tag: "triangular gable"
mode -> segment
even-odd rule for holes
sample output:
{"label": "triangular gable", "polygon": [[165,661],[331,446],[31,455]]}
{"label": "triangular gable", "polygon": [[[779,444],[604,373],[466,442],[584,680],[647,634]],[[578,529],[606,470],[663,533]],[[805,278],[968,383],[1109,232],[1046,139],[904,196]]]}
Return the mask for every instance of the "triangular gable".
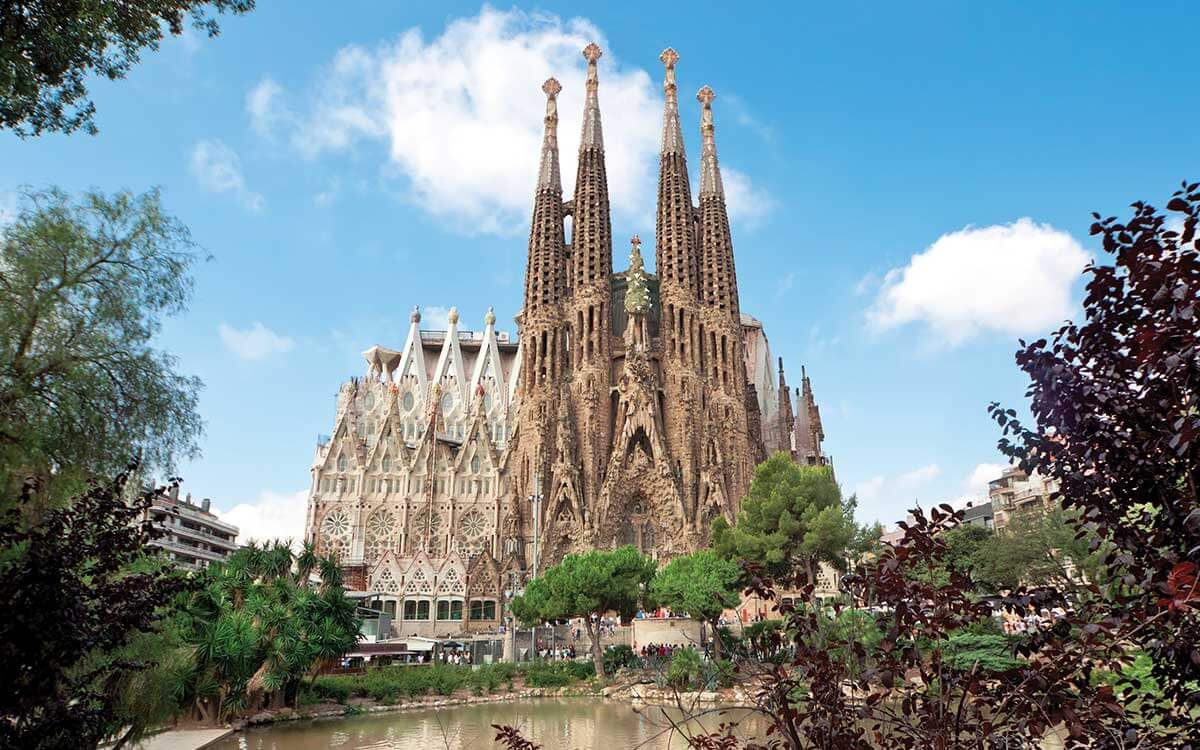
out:
{"label": "triangular gable", "polygon": [[452,552],[446,559],[437,574],[436,595],[449,595],[466,596],[466,568],[458,554]]}
{"label": "triangular gable", "polygon": [[433,596],[434,586],[435,575],[434,570],[427,556],[423,550],[418,551],[404,574],[404,595]]}
{"label": "triangular gable", "polygon": [[489,322],[485,329],[484,336],[469,385],[472,399],[480,385],[491,396],[492,402],[489,415],[506,413],[509,400],[508,384],[505,379],[493,322]]}
{"label": "triangular gable", "polygon": [[475,559],[468,570],[468,596],[473,597],[495,597],[499,595],[501,580],[500,565],[491,554],[484,552]]}
{"label": "triangular gable", "polygon": [[412,412],[419,414],[424,410],[426,396],[428,392],[428,380],[426,372],[426,366],[419,328],[419,315],[414,311],[413,318],[403,350],[398,364],[393,372],[392,379],[399,392],[399,399],[403,400],[405,393],[412,393],[415,401]]}
{"label": "triangular gable", "polygon": [[454,398],[454,414],[465,414],[465,405],[470,394],[467,388],[467,380],[464,373],[462,352],[458,342],[457,319],[457,311],[452,309],[449,326],[431,380],[441,386],[442,394],[451,394]]}
{"label": "triangular gable", "polygon": [[401,590],[402,573],[393,553],[389,550],[385,552],[370,574],[369,588],[375,592],[393,595],[399,594]]}

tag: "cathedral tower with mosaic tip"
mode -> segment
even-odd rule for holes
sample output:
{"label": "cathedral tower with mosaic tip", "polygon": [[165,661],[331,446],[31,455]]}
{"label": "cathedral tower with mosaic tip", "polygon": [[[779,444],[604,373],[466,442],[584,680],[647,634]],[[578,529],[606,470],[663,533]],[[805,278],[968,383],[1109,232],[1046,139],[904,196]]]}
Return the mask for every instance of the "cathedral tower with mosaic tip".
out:
{"label": "cathedral tower with mosaic tip", "polygon": [[762,323],[741,311],[730,223],[717,153],[713,90],[701,87],[699,190],[693,203],[678,95],[676,51],[662,52],[664,94],[654,241],[655,273],[646,270],[642,240],[631,232],[626,270],[614,273],[612,222],[600,104],[600,47],[591,43],[582,51],[586,66],[582,127],[573,196],[564,199],[558,143],[560,83],[552,77],[542,85],[546,105],[528,241],[523,300],[516,339],[496,330],[496,316],[489,307],[480,333],[460,329],[458,311],[451,308],[444,331],[424,329],[415,307],[402,349],[373,346],[365,352],[366,374],[341,385],[332,433],[319,441],[313,464],[306,537],[340,558],[351,588],[377,594],[396,615],[398,635],[423,635],[493,629],[500,623],[505,595],[570,551],[633,544],[661,561],[707,544],[711,521],[719,514],[733,521],[758,461],[781,449],[803,464],[826,464],[820,415],[806,372],[793,402],[780,359],[777,370]]}

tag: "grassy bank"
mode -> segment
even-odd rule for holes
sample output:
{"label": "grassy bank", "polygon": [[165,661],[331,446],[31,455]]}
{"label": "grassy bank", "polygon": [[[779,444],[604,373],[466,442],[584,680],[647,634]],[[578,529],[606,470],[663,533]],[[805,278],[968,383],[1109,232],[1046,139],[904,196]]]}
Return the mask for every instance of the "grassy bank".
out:
{"label": "grassy bank", "polygon": [[595,675],[592,662],[564,662],[536,663],[529,664],[498,663],[474,667],[443,664],[423,666],[396,666],[370,670],[362,674],[321,676],[303,690],[301,704],[328,702],[344,703],[352,698],[369,699],[381,704],[390,704],[431,695],[448,696],[464,691],[477,696],[514,690],[519,683],[526,687],[543,688],[567,687],[592,681]]}

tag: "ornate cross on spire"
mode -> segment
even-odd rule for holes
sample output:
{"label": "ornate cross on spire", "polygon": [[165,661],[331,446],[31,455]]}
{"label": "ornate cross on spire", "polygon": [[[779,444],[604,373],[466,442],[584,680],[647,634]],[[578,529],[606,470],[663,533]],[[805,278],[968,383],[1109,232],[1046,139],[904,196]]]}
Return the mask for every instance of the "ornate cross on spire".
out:
{"label": "ornate cross on spire", "polygon": [[697,93],[696,98],[702,104],[701,119],[702,149],[701,154],[701,176],[700,191],[701,195],[708,194],[723,195],[723,187],[718,164],[715,142],[715,128],[713,120],[712,103],[716,96],[715,92],[706,84]]}
{"label": "ornate cross on spire", "polygon": [[581,51],[587,62],[586,92],[582,134],[580,148],[596,147],[603,148],[603,141],[598,98],[598,79],[597,62],[603,53],[602,49],[594,43],[590,43]]}
{"label": "ornate cross on spire", "polygon": [[557,128],[558,118],[556,98],[562,89],[561,84],[553,77],[545,81],[542,88],[547,97],[546,112],[544,120],[545,128],[538,185],[539,188],[560,188],[561,182],[557,150]]}
{"label": "ornate cross on spire", "polygon": [[672,48],[668,47],[658,57],[665,67],[664,85],[663,83],[665,101],[663,129],[661,143],[661,153],[683,153],[683,141],[678,112],[677,87],[675,73],[675,67],[679,59],[678,53]]}

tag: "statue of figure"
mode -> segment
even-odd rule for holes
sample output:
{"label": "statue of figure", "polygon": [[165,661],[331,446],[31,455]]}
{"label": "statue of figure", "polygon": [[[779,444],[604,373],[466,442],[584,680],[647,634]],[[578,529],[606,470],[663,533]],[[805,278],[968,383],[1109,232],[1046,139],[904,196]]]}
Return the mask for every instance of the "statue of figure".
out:
{"label": "statue of figure", "polygon": [[643,352],[647,350],[646,318],[650,305],[649,291],[642,257],[640,251],[640,238],[635,234],[631,239],[630,265],[626,273],[627,287],[624,302],[624,307],[629,319],[626,328],[625,337],[629,350]]}

